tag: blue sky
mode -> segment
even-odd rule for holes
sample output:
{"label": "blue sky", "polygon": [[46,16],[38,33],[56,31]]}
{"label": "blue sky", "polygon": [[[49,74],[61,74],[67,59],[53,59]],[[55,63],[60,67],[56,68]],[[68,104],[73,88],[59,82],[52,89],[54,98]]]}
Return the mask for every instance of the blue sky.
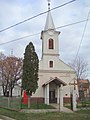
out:
{"label": "blue sky", "polygon": [[[0,30],[1,30],[7,27],[16,23],[45,11],[47,11],[48,6],[47,5],[47,0],[0,0]],[[85,23],[86,22],[82,23],[67,27],[58,29],[61,33],[59,37],[60,44],[59,42],[60,49],[59,51],[60,53],[60,59],[64,60],[67,63],[71,61],[75,56],[77,52],[81,39],[82,34],[84,29]],[[67,24],[68,24],[86,19],[90,8],[90,0],[76,0],[76,1],[70,4],[57,9],[52,11],[52,16],[54,21],[55,27],[61,26]],[[43,14],[45,15],[40,16],[25,23],[17,26],[13,28],[6,31],[1,32],[0,35],[0,44],[4,42],[7,42],[11,40],[17,39],[17,38],[25,36],[36,33],[41,32],[44,28],[47,14]],[[40,38],[40,34],[35,36],[24,39],[14,42],[8,44],[0,45],[0,52],[2,52],[7,55],[10,55],[11,53],[12,48],[13,50],[13,54],[18,57],[23,57],[24,51],[27,44],[31,41],[33,42],[37,53],[39,57],[40,58],[41,58],[41,54],[42,48],[41,43],[42,45]],[[82,41],[81,47],[79,53],[79,55],[83,57],[88,63],[90,69],[90,53],[89,55],[90,49],[90,21],[88,21],[87,26],[84,37]],[[53,8],[66,2],[71,1],[69,0],[51,0],[51,8]]]}

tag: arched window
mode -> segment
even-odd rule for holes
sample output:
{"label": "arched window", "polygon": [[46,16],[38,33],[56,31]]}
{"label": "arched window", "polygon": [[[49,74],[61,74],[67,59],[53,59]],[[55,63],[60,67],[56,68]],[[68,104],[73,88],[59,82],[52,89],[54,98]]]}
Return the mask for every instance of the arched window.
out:
{"label": "arched window", "polygon": [[49,61],[49,67],[52,68],[53,66],[53,61]]}
{"label": "arched window", "polygon": [[49,41],[49,49],[54,49],[54,43],[53,39],[50,38]]}

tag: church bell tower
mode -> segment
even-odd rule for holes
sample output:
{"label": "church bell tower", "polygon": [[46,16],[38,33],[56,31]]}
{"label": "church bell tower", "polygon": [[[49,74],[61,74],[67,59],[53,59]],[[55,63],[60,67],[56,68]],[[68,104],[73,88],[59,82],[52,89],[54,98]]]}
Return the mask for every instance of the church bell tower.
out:
{"label": "church bell tower", "polygon": [[48,68],[53,69],[54,69],[55,63],[55,61],[56,63],[58,58],[59,60],[59,39],[58,39],[60,32],[56,31],[54,23],[52,17],[50,7],[50,1],[48,1],[48,12],[47,16],[44,30],[41,32],[42,46],[42,57],[41,61],[42,61],[44,65],[43,64],[43,68],[50,69]]}

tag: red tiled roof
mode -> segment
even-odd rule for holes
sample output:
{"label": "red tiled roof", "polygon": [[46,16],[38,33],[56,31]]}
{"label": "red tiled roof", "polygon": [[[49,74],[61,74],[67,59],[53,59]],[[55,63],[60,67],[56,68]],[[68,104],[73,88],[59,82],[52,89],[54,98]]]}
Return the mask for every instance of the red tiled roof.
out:
{"label": "red tiled roof", "polygon": [[78,83],[89,83],[89,80],[87,79],[83,80],[85,79],[82,79],[78,80]]}

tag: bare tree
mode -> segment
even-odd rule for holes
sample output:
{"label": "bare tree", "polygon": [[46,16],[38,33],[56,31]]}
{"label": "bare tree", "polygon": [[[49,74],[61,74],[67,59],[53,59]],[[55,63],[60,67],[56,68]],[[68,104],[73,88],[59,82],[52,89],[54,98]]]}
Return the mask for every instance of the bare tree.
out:
{"label": "bare tree", "polygon": [[19,58],[12,56],[14,57],[6,57],[5,59],[1,60],[0,68],[3,68],[1,74],[3,91],[4,96],[8,95],[7,94],[7,90],[9,90],[10,95],[12,98],[12,91],[16,82],[20,79],[21,79],[22,75],[22,64],[23,62],[21,58]]}
{"label": "bare tree", "polygon": [[83,58],[79,57],[75,60],[74,60],[70,63],[68,64],[76,71],[77,79],[77,80],[82,79],[84,79],[89,75],[87,74],[88,70],[88,64]]}
{"label": "bare tree", "polygon": [[1,51],[0,54],[0,82],[2,86],[3,90],[3,93],[4,97],[7,91],[7,87],[6,80],[4,74],[4,63],[3,62],[6,57]]}

